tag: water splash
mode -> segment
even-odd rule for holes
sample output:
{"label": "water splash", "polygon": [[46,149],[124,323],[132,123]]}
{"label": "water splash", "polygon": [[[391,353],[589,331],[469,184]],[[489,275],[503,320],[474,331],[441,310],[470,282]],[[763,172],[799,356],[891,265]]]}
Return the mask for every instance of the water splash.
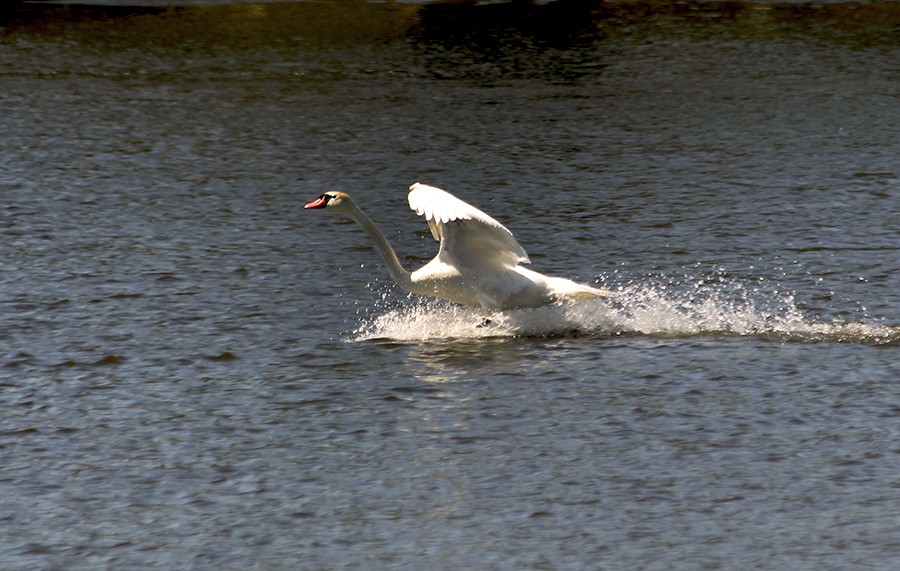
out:
{"label": "water splash", "polygon": [[481,310],[459,306],[436,300],[421,300],[377,312],[366,318],[353,333],[353,340],[388,339],[402,341],[457,338],[589,336],[603,337],[626,335],[642,335],[664,337],[721,336],[746,336],[786,342],[842,342],[881,345],[900,344],[900,327],[868,321],[847,321],[811,319],[797,305],[794,294],[763,290],[759,287],[749,287],[733,281],[701,279],[691,284],[654,283],[646,281],[617,287],[613,298],[488,314]]}

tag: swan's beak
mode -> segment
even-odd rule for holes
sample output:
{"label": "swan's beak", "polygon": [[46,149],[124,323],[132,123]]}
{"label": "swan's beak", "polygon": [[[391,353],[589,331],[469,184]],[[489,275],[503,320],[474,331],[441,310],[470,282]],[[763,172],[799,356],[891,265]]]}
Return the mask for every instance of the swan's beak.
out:
{"label": "swan's beak", "polygon": [[308,209],[325,208],[327,205],[328,198],[326,195],[322,195],[316,200],[305,205],[304,209]]}

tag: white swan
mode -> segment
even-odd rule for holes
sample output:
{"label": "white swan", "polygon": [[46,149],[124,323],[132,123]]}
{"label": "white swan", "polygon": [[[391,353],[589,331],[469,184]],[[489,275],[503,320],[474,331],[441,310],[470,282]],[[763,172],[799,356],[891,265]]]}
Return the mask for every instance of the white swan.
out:
{"label": "white swan", "polygon": [[417,183],[411,186],[408,197],[409,205],[417,214],[425,216],[434,238],[441,242],[437,256],[423,267],[413,272],[404,269],[386,238],[366,214],[343,192],[329,191],[304,207],[308,209],[326,208],[351,218],[364,229],[377,246],[394,281],[406,291],[420,295],[433,296],[463,304],[493,310],[536,307],[556,302],[608,296],[611,292],[557,277],[546,276],[519,265],[530,263],[527,255],[508,229],[480,210],[438,188]]}

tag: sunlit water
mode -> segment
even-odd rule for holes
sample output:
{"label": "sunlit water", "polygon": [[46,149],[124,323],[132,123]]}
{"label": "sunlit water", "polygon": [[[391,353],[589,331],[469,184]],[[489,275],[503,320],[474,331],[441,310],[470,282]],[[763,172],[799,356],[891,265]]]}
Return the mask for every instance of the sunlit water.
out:
{"label": "sunlit water", "polygon": [[[671,4],[561,2],[481,6],[335,2],[208,5],[179,9],[20,5],[0,13],[0,458],[0,569],[893,569],[900,558],[900,238],[897,5]],[[416,180],[444,187],[485,210],[513,230],[539,271],[607,287],[615,296],[583,303],[492,314],[397,292],[363,232],[351,222],[301,206],[328,188],[347,190],[384,230],[408,268],[425,263],[437,250],[424,221],[406,207],[405,189]]]}

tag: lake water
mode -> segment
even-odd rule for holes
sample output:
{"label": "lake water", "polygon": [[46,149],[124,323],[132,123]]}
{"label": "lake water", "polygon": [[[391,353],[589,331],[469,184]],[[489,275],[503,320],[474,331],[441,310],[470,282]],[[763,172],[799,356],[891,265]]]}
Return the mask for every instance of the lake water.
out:
{"label": "lake water", "polygon": [[[0,10],[0,567],[7,570],[138,569],[894,569],[900,553],[900,46],[898,4],[588,3],[481,5],[347,2],[184,5],[180,8],[20,4]],[[439,186],[482,208],[513,231],[539,270],[615,290],[615,299],[493,315],[487,327],[479,311],[407,296],[394,287],[368,239],[352,221],[301,206],[329,188],[347,190],[384,230],[408,268],[422,264],[437,251],[426,224],[406,207],[406,188],[416,180]]]}

